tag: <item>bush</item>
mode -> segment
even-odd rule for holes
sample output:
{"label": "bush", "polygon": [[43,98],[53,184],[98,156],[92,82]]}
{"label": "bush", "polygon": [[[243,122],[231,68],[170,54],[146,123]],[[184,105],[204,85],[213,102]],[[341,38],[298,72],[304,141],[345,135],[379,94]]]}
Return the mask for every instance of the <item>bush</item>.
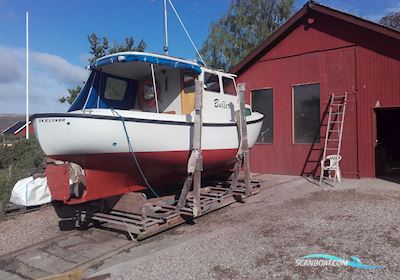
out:
{"label": "bush", "polygon": [[12,188],[17,181],[20,176],[19,174],[8,172],[8,170],[3,169],[5,170],[0,170],[0,219],[4,211],[10,198],[10,196]]}
{"label": "bush", "polygon": [[19,141],[8,147],[0,147],[0,216],[4,211],[10,197],[11,192],[13,187],[18,180],[31,175],[34,173],[35,169],[43,166],[45,155],[41,149],[36,139],[31,139],[26,141]]}
{"label": "bush", "polygon": [[45,156],[38,143],[35,139],[31,139],[26,141],[20,141],[15,143],[9,147],[4,147],[0,148],[0,169],[5,169],[12,165],[17,168],[27,169],[32,168],[40,167],[45,157]]}

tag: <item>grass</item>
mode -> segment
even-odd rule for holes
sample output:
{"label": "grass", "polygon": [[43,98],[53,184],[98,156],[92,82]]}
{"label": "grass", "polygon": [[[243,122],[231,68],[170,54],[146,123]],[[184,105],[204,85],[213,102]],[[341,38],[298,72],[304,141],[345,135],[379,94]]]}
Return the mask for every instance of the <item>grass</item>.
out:
{"label": "grass", "polygon": [[[11,190],[9,186],[12,184],[13,180],[10,176],[9,177],[8,170],[3,169],[1,170],[0,171],[0,208],[1,212],[3,212],[6,206],[10,196],[10,192]],[[1,213],[0,215],[1,217]]]}
{"label": "grass", "polygon": [[9,201],[11,192],[13,187],[18,180],[32,175],[35,170],[43,165],[45,156],[35,138],[28,140],[23,140],[16,142],[11,146],[5,147],[0,147],[0,219],[5,209]]}

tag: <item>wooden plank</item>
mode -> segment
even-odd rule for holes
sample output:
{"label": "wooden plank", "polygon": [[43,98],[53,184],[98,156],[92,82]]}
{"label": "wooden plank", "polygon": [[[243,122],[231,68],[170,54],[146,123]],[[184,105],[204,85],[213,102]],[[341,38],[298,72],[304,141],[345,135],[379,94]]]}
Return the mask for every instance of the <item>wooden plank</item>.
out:
{"label": "wooden plank", "polygon": [[247,127],[246,117],[245,98],[245,84],[241,82],[238,86],[239,91],[240,109],[241,134],[241,148],[243,152],[244,177],[244,181],[246,189],[246,195],[251,195],[251,191],[250,180],[251,182],[250,173],[249,150],[248,140]]}
{"label": "wooden plank", "polygon": [[218,193],[213,193],[209,192],[211,193],[201,193],[201,196],[207,196],[205,197],[209,196],[207,197],[217,198],[222,197],[224,194],[224,192]]}
{"label": "wooden plank", "polygon": [[195,119],[194,123],[193,144],[193,150],[196,156],[196,163],[194,175],[193,186],[193,195],[194,199],[193,216],[199,216],[201,212],[200,187],[201,189],[201,173],[203,169],[202,156],[202,147],[201,143],[202,133],[202,117],[203,103],[202,105],[203,97],[203,82],[199,80],[195,80]]}
{"label": "wooden plank", "polygon": [[219,191],[223,192],[228,191],[229,188],[219,187],[211,187],[209,188],[213,191]]}
{"label": "wooden plank", "polygon": [[[188,174],[187,179],[186,177],[185,182],[181,191],[180,197],[177,205],[176,210],[178,212],[185,206],[187,195],[192,184],[193,180],[193,174]],[[190,159],[189,160],[190,162]]]}
{"label": "wooden plank", "polygon": [[50,277],[40,278],[40,280],[79,280],[83,279],[84,273],[84,271],[77,270],[73,270],[75,271],[72,271],[60,274],[54,275],[48,276]]}
{"label": "wooden plank", "polygon": [[[137,220],[141,220],[142,217],[139,215],[135,213],[127,213],[123,212],[123,213],[119,211],[110,211],[109,214],[115,215],[123,217],[127,217],[131,219]],[[160,216],[155,214],[150,213],[146,213],[147,220],[148,219],[153,219],[158,221],[159,222],[163,222],[163,217]]]}
{"label": "wooden plank", "polygon": [[104,218],[98,216],[96,217],[92,217],[93,220],[97,220],[103,222],[119,225],[124,226],[126,227],[126,231],[130,233],[137,234],[139,234],[144,231],[143,227],[138,226],[131,224],[127,222],[115,220]]}
{"label": "wooden plank", "polygon": [[123,217],[130,217],[128,218],[133,219],[139,221],[142,219],[141,215],[136,213],[130,213],[123,211],[115,210],[113,210],[109,212],[106,212],[113,215],[115,215]]}
{"label": "wooden plank", "polygon": [[91,219],[113,223],[123,222],[121,223],[126,224],[134,225],[139,227],[143,227],[150,226],[150,225],[162,223],[164,221],[161,219],[154,219],[150,218],[142,220],[131,219],[127,216],[114,215],[110,214],[102,213],[97,213],[91,217]]}

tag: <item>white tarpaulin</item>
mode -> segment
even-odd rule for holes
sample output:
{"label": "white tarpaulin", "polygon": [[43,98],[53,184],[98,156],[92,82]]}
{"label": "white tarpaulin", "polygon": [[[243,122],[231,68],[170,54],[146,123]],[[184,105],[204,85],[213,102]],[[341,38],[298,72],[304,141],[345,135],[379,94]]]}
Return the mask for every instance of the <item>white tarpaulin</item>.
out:
{"label": "white tarpaulin", "polygon": [[14,187],[11,194],[10,202],[14,204],[28,206],[35,206],[45,204],[51,202],[51,198],[50,191],[47,184],[47,178],[38,178],[34,179],[32,176],[27,178],[22,179],[17,182]]}

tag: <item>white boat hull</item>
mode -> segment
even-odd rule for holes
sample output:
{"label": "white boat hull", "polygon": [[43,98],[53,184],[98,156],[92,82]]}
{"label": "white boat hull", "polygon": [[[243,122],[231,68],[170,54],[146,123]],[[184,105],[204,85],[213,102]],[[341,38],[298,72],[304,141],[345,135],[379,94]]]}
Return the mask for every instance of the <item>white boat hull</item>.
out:
{"label": "white boat hull", "polygon": [[[80,199],[70,200],[62,199],[66,203],[80,203],[102,197],[120,194],[130,191],[145,189],[143,180],[133,159],[133,155],[129,148],[128,137],[131,144],[132,149],[148,181],[155,186],[163,186],[184,178],[186,171],[186,166],[192,147],[193,122],[186,120],[187,116],[136,112],[130,112],[99,109],[88,113],[79,112],[56,114],[44,114],[36,115],[34,124],[37,137],[44,152],[50,157],[57,160],[76,163],[83,168],[86,178],[86,188],[93,188],[97,191],[87,191]],[[203,160],[205,175],[230,169],[233,165],[239,144],[238,130],[235,122],[223,123],[213,123],[204,121],[202,132],[202,140]],[[257,112],[247,117],[249,147],[253,146],[261,128],[263,116]],[[51,168],[61,168],[52,166],[48,171],[49,185],[60,185],[66,182],[58,182],[55,174],[61,170],[53,173]]]}
{"label": "white boat hull", "polygon": [[[133,117],[120,117],[115,114],[103,115],[66,113],[64,114],[41,114],[35,120],[35,131],[43,151],[49,156],[109,153],[120,153],[129,152],[127,137],[128,134],[134,152],[188,151],[192,149],[192,136],[193,122],[174,120],[170,115],[162,119],[152,119],[140,118],[138,114]],[[228,123],[204,123],[202,133],[202,150],[237,149],[239,144],[237,125],[233,122]],[[255,144],[262,123],[262,115],[258,114],[252,118],[248,118],[248,139],[250,148]]]}

